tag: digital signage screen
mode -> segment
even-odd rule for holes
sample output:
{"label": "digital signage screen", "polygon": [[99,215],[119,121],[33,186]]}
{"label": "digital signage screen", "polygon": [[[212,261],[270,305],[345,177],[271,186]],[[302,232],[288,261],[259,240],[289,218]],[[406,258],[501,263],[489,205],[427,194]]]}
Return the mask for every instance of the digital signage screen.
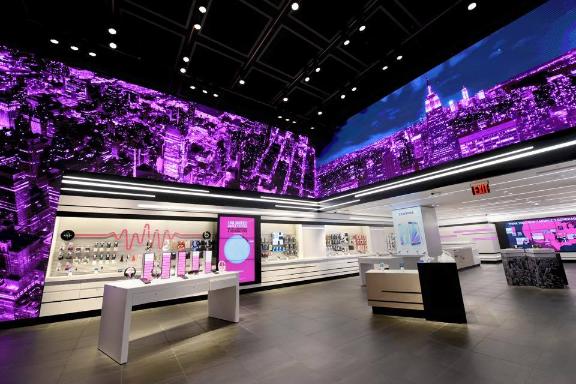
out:
{"label": "digital signage screen", "polygon": [[[401,177],[435,167],[573,128],[576,122],[576,0],[551,0],[536,9],[428,71],[350,118],[338,130],[331,141],[317,157],[317,197],[324,197]],[[389,62],[384,78],[403,70],[403,63]],[[449,38],[438,37],[440,44],[449,44]]]}
{"label": "digital signage screen", "polygon": [[261,278],[260,267],[259,241],[260,235],[259,233],[260,225],[258,217],[237,215],[233,216],[226,216],[220,215],[218,219],[218,261],[224,261],[226,267],[226,271],[240,271],[239,280],[241,284],[250,284],[259,283]]}
{"label": "digital signage screen", "polygon": [[558,252],[576,252],[576,216],[566,216],[564,217],[558,217],[534,219],[501,223],[500,227],[502,239],[506,239],[504,246],[511,248],[552,248]]}

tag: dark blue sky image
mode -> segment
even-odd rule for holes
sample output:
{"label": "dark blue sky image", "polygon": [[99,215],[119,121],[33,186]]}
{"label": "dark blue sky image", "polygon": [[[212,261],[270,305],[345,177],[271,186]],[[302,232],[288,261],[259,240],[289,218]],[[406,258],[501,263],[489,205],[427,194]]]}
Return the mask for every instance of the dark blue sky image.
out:
{"label": "dark blue sky image", "polygon": [[[430,80],[434,91],[438,94],[444,106],[448,105],[449,100],[457,101],[461,99],[461,88],[466,85],[471,97],[482,89],[488,89],[517,75],[563,54],[567,51],[576,47],[576,0],[551,0],[533,11],[470,47],[385,97],[349,119],[340,129],[332,141],[318,156],[317,165],[323,165],[339,157],[362,148],[394,133],[414,123],[425,114],[424,103],[426,92],[426,79]],[[393,76],[393,69],[391,65],[390,76]]]}

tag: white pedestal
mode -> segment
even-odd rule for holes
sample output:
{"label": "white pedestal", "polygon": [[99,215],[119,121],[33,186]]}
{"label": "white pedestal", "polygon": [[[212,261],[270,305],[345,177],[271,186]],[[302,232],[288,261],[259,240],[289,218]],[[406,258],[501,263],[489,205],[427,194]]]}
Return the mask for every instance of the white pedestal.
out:
{"label": "white pedestal", "polygon": [[232,322],[239,322],[239,283],[238,272],[223,272],[219,274],[211,274],[194,276],[189,279],[184,279],[176,277],[164,280],[155,280],[146,285],[139,280],[126,280],[109,283],[104,286],[104,291],[98,348],[107,355],[120,364],[126,363],[128,359],[129,335],[130,331],[132,307],[137,305],[186,297],[203,292],[208,292],[209,316]]}

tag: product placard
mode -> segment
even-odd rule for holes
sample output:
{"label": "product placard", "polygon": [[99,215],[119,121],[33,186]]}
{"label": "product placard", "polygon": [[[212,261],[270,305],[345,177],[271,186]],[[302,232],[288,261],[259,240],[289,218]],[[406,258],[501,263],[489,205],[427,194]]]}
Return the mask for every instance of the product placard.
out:
{"label": "product placard", "polygon": [[177,276],[183,277],[186,273],[186,252],[182,251],[179,251],[177,255]]}
{"label": "product placard", "polygon": [[224,216],[220,215],[218,223],[218,257],[219,261],[224,261],[227,271],[239,271],[239,281],[244,284],[251,283],[258,283],[260,280],[260,263],[257,244],[256,245],[259,220],[255,217],[245,216]]}
{"label": "product placard", "polygon": [[205,256],[204,273],[211,273],[212,271],[212,251],[205,251]]}
{"label": "product placard", "polygon": [[142,278],[150,280],[152,279],[152,272],[154,265],[154,253],[145,253],[143,259],[143,263]]}
{"label": "product placard", "polygon": [[198,272],[200,268],[200,252],[198,251],[193,251],[192,254],[192,271],[194,272]]}
{"label": "product placard", "polygon": [[167,252],[166,252],[162,254],[162,258],[161,277],[162,279],[166,279],[170,278],[171,257],[171,253]]}

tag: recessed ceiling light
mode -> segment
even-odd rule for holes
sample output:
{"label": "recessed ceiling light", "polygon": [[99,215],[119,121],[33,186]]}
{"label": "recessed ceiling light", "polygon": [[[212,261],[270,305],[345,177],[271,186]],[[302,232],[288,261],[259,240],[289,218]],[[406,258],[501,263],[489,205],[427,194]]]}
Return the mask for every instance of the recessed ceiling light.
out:
{"label": "recessed ceiling light", "polygon": [[80,49],[76,46],[72,45],[71,47],[70,45],[70,49],[74,51],[78,51]]}
{"label": "recessed ceiling light", "polygon": [[350,44],[350,39],[349,41],[348,39],[344,41],[343,44],[344,45],[346,46]]}
{"label": "recessed ceiling light", "polygon": [[216,93],[213,94],[213,96],[216,98],[220,96]]}
{"label": "recessed ceiling light", "polygon": [[110,48],[115,49],[117,48],[117,44],[113,42],[110,42],[109,45]]}
{"label": "recessed ceiling light", "polygon": [[467,6],[468,11],[469,10],[470,11],[474,10],[477,6],[477,3],[475,2],[473,2],[471,3]]}
{"label": "recessed ceiling light", "polygon": [[50,39],[50,41],[51,43],[57,45],[55,44],[59,44],[59,41],[55,39]]}
{"label": "recessed ceiling light", "polygon": [[294,124],[298,123],[294,120],[291,122]]}
{"label": "recessed ceiling light", "polygon": [[89,52],[89,54],[88,52],[89,56],[94,57],[96,57],[96,53],[94,52]]}
{"label": "recessed ceiling light", "polygon": [[180,68],[180,72],[184,74],[185,72],[186,74],[186,68]]}
{"label": "recessed ceiling light", "polygon": [[208,93],[207,90],[202,90],[203,93],[206,94]]}
{"label": "recessed ceiling light", "polygon": [[294,11],[297,11],[299,8],[299,3],[295,2],[294,1],[291,5],[291,9]]}
{"label": "recessed ceiling light", "polygon": [[351,90],[352,91],[354,92],[357,91],[357,87],[352,87]]}
{"label": "recessed ceiling light", "polygon": [[321,68],[319,67],[318,66],[315,70],[315,72],[320,72]]}
{"label": "recessed ceiling light", "polygon": [[190,89],[194,90],[197,88],[193,85],[190,85]]}
{"label": "recessed ceiling light", "polygon": [[396,58],[397,61],[399,61],[403,59],[403,56],[402,55],[398,55]]}
{"label": "recessed ceiling light", "polygon": [[286,118],[285,121],[289,122],[291,120],[288,118]]}
{"label": "recessed ceiling light", "polygon": [[205,13],[207,12],[207,8],[203,6],[201,6],[198,8],[200,12],[204,14]]}
{"label": "recessed ceiling light", "polygon": [[108,33],[112,35],[116,35],[117,34],[117,30],[114,28],[109,28],[108,31]]}
{"label": "recessed ceiling light", "polygon": [[199,24],[194,24],[194,29],[199,30],[201,29],[201,25]]}
{"label": "recessed ceiling light", "polygon": [[189,57],[185,56],[182,58],[184,62],[188,63],[190,61]]}
{"label": "recessed ceiling light", "polygon": [[282,119],[282,116],[280,115],[276,116],[280,119]]}
{"label": "recessed ceiling light", "polygon": [[361,32],[365,30],[366,28],[366,26],[365,25],[361,25],[359,28],[359,32],[360,30]]}
{"label": "recessed ceiling light", "polygon": [[304,80],[305,82],[309,82],[310,81],[310,77],[305,77]]}
{"label": "recessed ceiling light", "polygon": [[287,96],[286,98],[285,96],[282,100],[285,102],[289,101],[288,100]]}
{"label": "recessed ceiling light", "polygon": [[341,99],[345,99],[346,97],[345,93],[344,95],[343,93],[340,97]]}
{"label": "recessed ceiling light", "polygon": [[382,67],[383,72],[384,71],[388,69],[388,66],[386,65]]}
{"label": "recessed ceiling light", "polygon": [[239,83],[240,85],[244,85],[245,84],[245,80],[241,79],[240,78]]}
{"label": "recessed ceiling light", "polygon": [[316,128],[313,126],[311,126],[310,129],[313,130]]}
{"label": "recessed ceiling light", "polygon": [[322,111],[318,111],[317,113],[319,116],[323,114],[323,112]]}

